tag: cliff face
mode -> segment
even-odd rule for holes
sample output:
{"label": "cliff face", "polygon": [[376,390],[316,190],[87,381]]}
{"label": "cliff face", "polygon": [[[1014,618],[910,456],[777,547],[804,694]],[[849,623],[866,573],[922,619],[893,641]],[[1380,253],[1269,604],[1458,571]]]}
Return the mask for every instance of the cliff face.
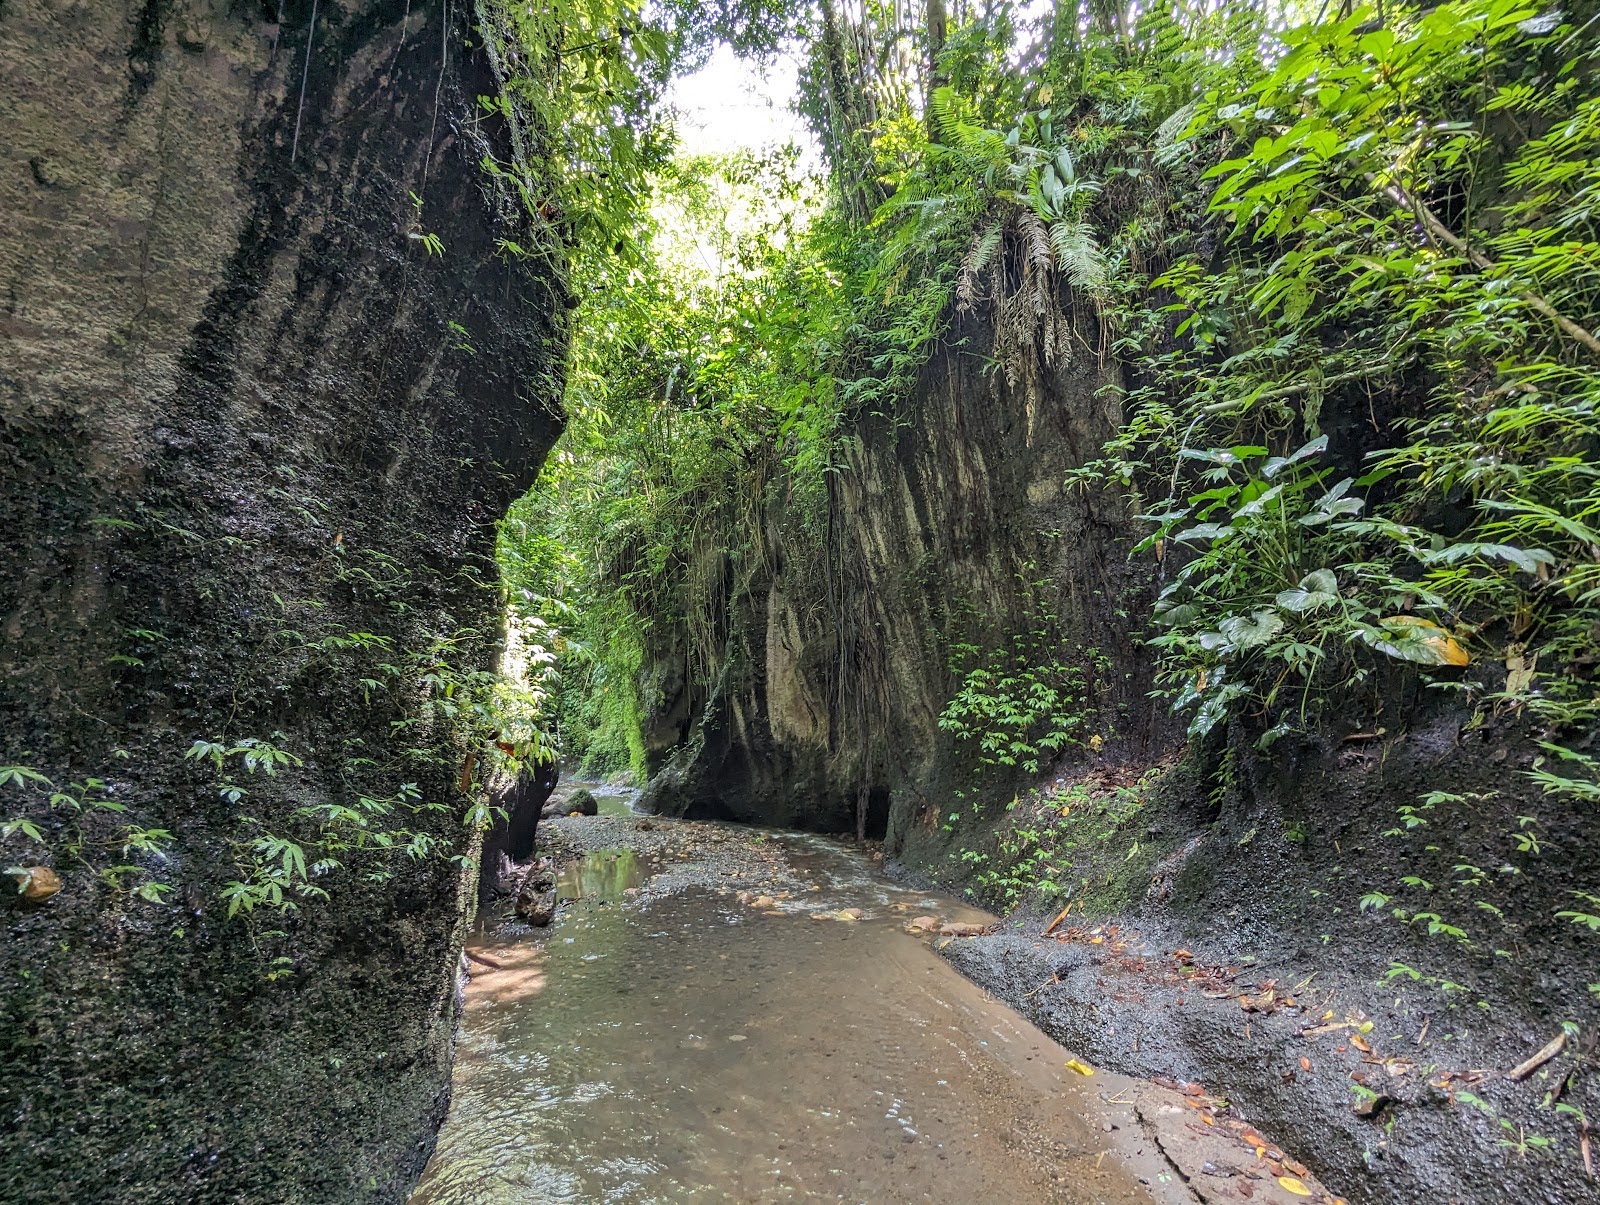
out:
{"label": "cliff face", "polygon": [[[555,436],[564,306],[554,283],[494,253],[497,236],[527,239],[512,203],[485,183],[482,156],[512,157],[509,132],[475,104],[498,86],[463,3],[240,4],[187,0],[62,5],[6,0],[0,14],[0,458],[0,549],[0,762],[42,773],[84,808],[15,783],[0,787],[0,819],[29,818],[43,839],[7,838],[6,863],[51,865],[64,889],[39,903],[8,892],[0,909],[2,1197],[7,1200],[400,1200],[424,1162],[445,1103],[463,887],[451,854],[465,852],[462,736],[427,678],[463,681],[492,664],[496,635],[492,523],[530,479]],[[435,846],[420,860],[350,848],[339,867],[314,870],[329,898],[227,918],[222,889],[251,875],[264,833],[313,839],[317,808],[365,797],[410,800],[391,821]],[[264,740],[295,755],[272,776],[227,763],[246,795],[222,796],[213,767],[184,753],[197,741]],[[130,846],[133,829],[165,834]]]}
{"label": "cliff face", "polygon": [[1072,739],[1151,758],[1170,740],[1170,724],[1145,704],[1151,665],[1130,634],[1151,605],[1152,570],[1128,562],[1134,527],[1121,496],[1069,483],[1068,472],[1095,458],[1121,419],[1111,390],[1120,368],[1080,338],[1071,354],[1012,383],[988,365],[986,325],[974,319],[955,331],[927,366],[901,423],[873,417],[858,424],[843,470],[831,476],[825,523],[801,523],[796,501],[781,482],[769,491],[760,566],[732,596],[726,608],[726,645],[710,687],[695,685],[679,645],[662,650],[655,674],[662,688],[650,735],[664,759],[645,800],[664,811],[889,835],[891,850],[913,856],[935,836],[940,800],[970,783],[976,764],[972,745],[938,726],[941,713],[973,666],[1008,674],[1024,661],[1047,668],[1041,679],[1084,724]]}
{"label": "cliff face", "polygon": [[[899,423],[862,418],[817,517],[782,479],[768,489],[761,537],[704,579],[729,583],[698,623],[721,637],[712,657],[677,630],[661,638],[645,680],[658,688],[647,736],[659,763],[642,801],[657,811],[881,836],[889,856],[1014,905],[1044,879],[1092,910],[1170,913],[1190,936],[1281,957],[1306,957],[1338,938],[1341,964],[1385,974],[1393,957],[1439,981],[1477,983],[1535,1026],[1587,1009],[1587,932],[1556,919],[1578,890],[1593,892],[1592,840],[1571,803],[1543,796],[1532,779],[1539,739],[1515,709],[1485,707],[1461,693],[1435,690],[1400,662],[1379,665],[1338,704],[1313,713],[1307,731],[1265,742],[1256,716],[1236,717],[1191,746],[1165,700],[1152,698],[1154,651],[1143,643],[1163,566],[1153,551],[1133,552],[1139,534],[1123,492],[1075,474],[1118,428],[1116,361],[1096,355],[1082,321],[1072,357],[1010,384],[996,371],[981,319],[955,329],[926,367]],[[1335,447],[1355,464],[1413,399],[1398,392],[1329,397],[1322,420]],[[1051,748],[1043,719],[981,725],[960,715],[964,686],[977,713],[1016,717],[1048,694],[1043,712],[1067,717],[1063,741]],[[1444,940],[1404,917],[1495,917],[1475,942]],[[1030,747],[1003,765],[999,752],[1014,732]],[[1136,793],[1108,810],[1097,801],[1140,780]],[[1505,669],[1492,660],[1473,669],[1491,684]],[[739,548],[745,533],[723,532],[716,548]],[[1542,955],[1499,959],[1508,943]],[[1025,846],[1040,856],[1020,870]]]}

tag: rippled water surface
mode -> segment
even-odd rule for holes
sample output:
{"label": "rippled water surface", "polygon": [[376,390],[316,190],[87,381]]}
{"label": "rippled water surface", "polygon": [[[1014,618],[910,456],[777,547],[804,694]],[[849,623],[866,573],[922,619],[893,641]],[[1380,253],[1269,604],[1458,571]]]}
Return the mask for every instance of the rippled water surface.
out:
{"label": "rippled water surface", "polygon": [[[789,862],[820,889],[762,912],[705,889],[662,897],[622,896],[638,868],[631,853],[591,855],[585,898],[542,940],[483,947],[501,967],[474,976],[455,1070],[453,1108],[413,1205],[467,1203],[776,1201],[1101,1202],[1149,1200],[1151,1191],[1107,1151],[1092,1087],[1062,1066],[1068,1054],[1007,1008],[987,998],[901,927],[917,910],[973,919],[958,903],[890,885],[855,851],[819,839],[790,836],[779,840]],[[862,908],[861,920],[813,919],[812,912]]]}

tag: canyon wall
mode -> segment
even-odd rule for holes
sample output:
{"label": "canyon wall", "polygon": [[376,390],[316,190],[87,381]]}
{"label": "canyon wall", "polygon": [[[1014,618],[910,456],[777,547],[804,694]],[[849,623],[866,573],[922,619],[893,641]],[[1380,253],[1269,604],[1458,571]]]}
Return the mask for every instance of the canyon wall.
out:
{"label": "canyon wall", "polygon": [[[492,667],[499,635],[492,524],[530,480],[556,435],[567,301],[560,283],[495,253],[498,237],[534,242],[518,203],[487,181],[481,159],[515,157],[513,132],[476,102],[500,87],[466,5],[457,2],[216,0],[4,0],[0,11],[0,514],[0,761],[48,778],[59,797],[27,776],[0,786],[0,820],[30,822],[5,838],[6,863],[49,867],[62,887],[48,899],[3,893],[0,1196],[9,1201],[325,1201],[405,1198],[446,1107],[461,922],[470,888],[450,855],[471,853],[462,786],[469,739],[438,704],[442,677],[464,682]],[[228,916],[227,884],[261,878],[265,837],[314,837],[330,808],[397,799],[392,818],[429,856],[379,855],[354,837],[339,866],[312,866],[288,902]],[[230,754],[222,767],[185,755],[201,739],[235,750],[260,741],[289,755],[270,775]]]}
{"label": "canyon wall", "polygon": [[[1153,666],[1134,635],[1152,603],[1159,568],[1126,555],[1136,538],[1129,504],[1119,492],[1068,480],[1118,428],[1120,367],[1082,334],[1068,353],[1012,381],[993,365],[985,322],[970,317],[945,340],[898,419],[868,416],[853,426],[840,471],[830,475],[826,524],[802,522],[789,484],[780,477],[768,490],[758,569],[738,581],[726,606],[726,643],[709,684],[694,681],[681,639],[663,642],[653,672],[655,710],[647,735],[662,759],[645,801],[665,811],[842,830],[863,826],[897,852],[926,843],[936,826],[939,799],[966,785],[977,767],[971,750],[938,723],[966,668],[985,662],[1010,670],[1022,660],[1051,667],[1049,684],[1083,723],[1072,742],[1152,760],[1172,744],[1173,724],[1146,702]],[[997,776],[1005,782],[1022,781],[1021,771]]]}

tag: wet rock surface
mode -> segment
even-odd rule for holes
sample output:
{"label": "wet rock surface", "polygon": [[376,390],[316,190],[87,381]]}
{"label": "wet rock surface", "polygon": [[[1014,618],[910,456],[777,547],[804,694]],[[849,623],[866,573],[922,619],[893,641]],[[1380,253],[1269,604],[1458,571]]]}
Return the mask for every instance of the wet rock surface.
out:
{"label": "wet rock surface", "polygon": [[546,931],[498,918],[474,943],[451,1115],[414,1201],[421,1205],[501,1199],[540,1201],[769,1201],[790,1200],[1107,1202],[1334,1201],[1309,1171],[1196,1085],[1159,1086],[1099,1070],[964,979],[934,953],[986,940],[935,932],[984,932],[995,919],[953,899],[887,880],[869,853],[825,838],[704,823],[605,815],[551,820],[540,831],[562,909]]}
{"label": "wet rock surface", "polygon": [[[452,855],[473,853],[454,800],[468,745],[425,715],[422,690],[373,688],[389,661],[414,682],[406,651],[449,647],[449,673],[464,677],[493,666],[500,608],[482,572],[493,560],[496,520],[530,481],[556,435],[567,296],[546,269],[496,253],[499,238],[534,245],[520,201],[481,168],[517,156],[508,125],[478,102],[500,92],[472,7],[370,1],[297,6],[178,0],[73,5],[10,0],[0,5],[0,544],[0,751],[61,786],[99,780],[120,810],[73,837],[60,831],[48,796],[6,787],[5,819],[25,808],[47,838],[59,891],[0,892],[0,1117],[0,1201],[380,1201],[402,1200],[419,1173],[447,1099],[463,885]],[[257,924],[231,916],[224,893],[261,833],[302,834],[301,811],[390,796],[404,783],[441,807],[414,821],[436,857],[364,863],[318,880],[329,895]],[[184,755],[194,740],[271,740],[296,756],[294,770],[251,780],[248,807],[228,805],[206,767]],[[170,834],[157,853],[125,849],[124,826]],[[327,646],[357,633],[393,652]],[[415,236],[420,223],[448,252],[430,256]],[[116,891],[98,871],[133,862]]]}
{"label": "wet rock surface", "polygon": [[545,818],[574,814],[585,816],[598,815],[599,805],[594,793],[585,787],[578,787],[545,805],[543,814]]}

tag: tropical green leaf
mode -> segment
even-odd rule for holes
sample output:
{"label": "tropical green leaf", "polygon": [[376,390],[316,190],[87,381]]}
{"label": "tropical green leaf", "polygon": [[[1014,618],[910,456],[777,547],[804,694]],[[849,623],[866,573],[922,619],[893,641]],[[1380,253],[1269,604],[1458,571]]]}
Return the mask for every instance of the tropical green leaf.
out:
{"label": "tropical green leaf", "polygon": [[1311,611],[1335,602],[1338,598],[1336,576],[1330,569],[1317,569],[1303,577],[1296,587],[1279,593],[1275,600],[1279,607],[1292,612],[1301,613]]}

